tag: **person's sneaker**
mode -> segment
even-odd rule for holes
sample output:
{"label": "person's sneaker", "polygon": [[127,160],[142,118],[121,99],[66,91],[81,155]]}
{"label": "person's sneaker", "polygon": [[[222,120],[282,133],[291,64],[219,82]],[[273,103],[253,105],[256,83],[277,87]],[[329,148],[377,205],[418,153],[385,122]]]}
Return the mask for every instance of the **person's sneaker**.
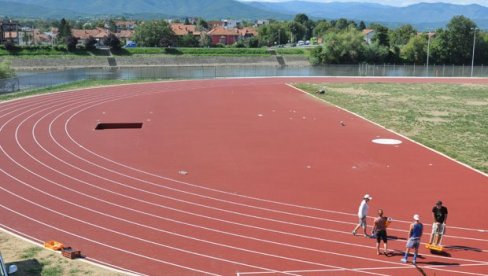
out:
{"label": "person's sneaker", "polygon": [[357,235],[356,234],[356,231],[352,231],[353,236]]}
{"label": "person's sneaker", "polygon": [[407,259],[406,258],[402,258],[401,261],[403,263],[407,263]]}
{"label": "person's sneaker", "polygon": [[412,263],[414,265],[416,265],[416,260],[414,259]]}

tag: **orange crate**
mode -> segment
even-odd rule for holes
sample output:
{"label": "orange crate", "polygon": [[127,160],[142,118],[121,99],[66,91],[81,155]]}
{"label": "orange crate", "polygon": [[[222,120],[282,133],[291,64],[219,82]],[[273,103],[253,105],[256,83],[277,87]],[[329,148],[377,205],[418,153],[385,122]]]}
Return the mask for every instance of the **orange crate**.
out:
{"label": "orange crate", "polygon": [[81,256],[81,252],[77,250],[73,250],[73,249],[69,247],[62,250],[62,255],[67,258],[71,259],[80,258]]}
{"label": "orange crate", "polygon": [[53,241],[55,240],[51,240],[44,243],[44,245],[45,248],[51,249],[56,251],[61,250],[65,247],[64,246],[61,242]]}

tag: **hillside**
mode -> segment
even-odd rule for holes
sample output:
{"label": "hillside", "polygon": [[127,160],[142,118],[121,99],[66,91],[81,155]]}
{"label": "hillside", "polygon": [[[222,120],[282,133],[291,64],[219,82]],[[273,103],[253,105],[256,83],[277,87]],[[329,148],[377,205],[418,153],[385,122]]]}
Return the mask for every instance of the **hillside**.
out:
{"label": "hillside", "polygon": [[300,1],[279,2],[281,3],[256,1],[254,2],[248,2],[251,6],[276,12],[294,15],[299,11],[306,14],[311,17],[316,18],[335,19],[344,18],[369,22],[380,22],[384,24],[396,26],[405,23],[409,23],[422,29],[442,27],[454,16],[463,15],[475,21],[482,28],[487,28],[486,22],[488,19],[488,7],[474,4],[468,5],[459,5],[444,3],[421,3],[403,7],[396,7],[378,4],[368,3],[346,2],[336,2],[324,3]]}
{"label": "hillside", "polygon": [[[119,0],[115,1],[97,0],[7,0],[2,0],[2,8],[0,11],[0,16],[19,17],[65,17],[74,15],[83,16],[89,15],[93,16],[100,15],[151,15],[153,18],[156,14],[178,17],[203,17],[209,19],[231,18],[248,19],[276,18],[280,19],[289,18],[289,17],[275,12],[262,10],[258,8],[233,0],[136,0]],[[18,4],[24,4],[19,7]]]}
{"label": "hillside", "polygon": [[0,0],[0,16],[7,17],[56,18],[67,17],[71,18],[93,16],[123,16],[142,19],[169,17],[202,17],[208,20],[228,18],[241,19],[269,19],[288,20],[298,13],[304,13],[314,19],[332,19],[345,18],[368,23],[375,22],[394,27],[404,24],[409,23],[421,30],[443,27],[454,16],[463,15],[475,21],[481,29],[488,28],[488,7],[473,4],[469,5],[459,5],[443,3],[423,3],[402,7],[396,7],[379,4],[352,2],[334,2],[326,3],[299,1],[277,2],[264,2],[260,1],[248,2],[240,2],[235,0],[109,0]]}

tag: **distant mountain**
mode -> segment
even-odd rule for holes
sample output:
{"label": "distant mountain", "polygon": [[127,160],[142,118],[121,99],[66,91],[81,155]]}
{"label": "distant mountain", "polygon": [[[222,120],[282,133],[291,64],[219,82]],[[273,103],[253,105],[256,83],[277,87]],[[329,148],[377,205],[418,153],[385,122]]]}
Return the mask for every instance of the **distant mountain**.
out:
{"label": "distant mountain", "polygon": [[391,25],[397,25],[407,23],[417,26],[430,27],[444,27],[447,22],[454,16],[463,15],[477,22],[480,27],[487,27],[486,22],[488,19],[488,7],[473,4],[469,5],[459,5],[444,3],[421,3],[403,7],[396,7],[371,3],[347,2],[336,2],[324,3],[301,1],[275,2],[269,2],[255,1],[248,4],[260,9],[293,15],[299,13],[304,13],[313,18],[319,18],[332,19],[345,18],[359,21],[388,23]]}
{"label": "distant mountain", "polygon": [[[77,15],[81,17],[89,15],[93,16],[98,15],[141,15],[155,17],[157,14],[176,17],[202,17],[208,19],[234,18],[243,19],[254,19],[273,18],[282,19],[291,17],[271,11],[264,10],[233,0],[113,0],[109,1],[105,0],[0,0],[0,16],[19,17],[17,16],[32,17],[72,17]],[[21,6],[15,6],[15,4],[24,4]],[[34,10],[37,12],[30,12]]]}
{"label": "distant mountain", "polygon": [[273,2],[256,1],[252,2],[240,2],[236,0],[0,0],[0,17],[59,18],[63,17],[72,18],[92,16],[124,16],[136,18],[189,17],[202,17],[208,20],[225,18],[242,19],[290,19],[299,13],[304,13],[314,19],[332,19],[345,18],[358,21],[362,20],[367,23],[376,22],[392,27],[410,23],[420,30],[444,27],[453,16],[463,15],[475,21],[480,28],[488,28],[488,7],[477,5],[459,5],[443,3],[424,3],[416,4],[405,7],[396,7],[379,4],[352,2],[336,2],[324,3],[303,1]]}
{"label": "distant mountain", "polygon": [[19,3],[15,2],[7,1],[0,1],[0,18],[3,17],[52,17],[57,15],[62,14],[66,17],[75,17],[81,14],[73,11],[62,9],[56,9],[55,11],[48,9],[45,7],[40,5]]}

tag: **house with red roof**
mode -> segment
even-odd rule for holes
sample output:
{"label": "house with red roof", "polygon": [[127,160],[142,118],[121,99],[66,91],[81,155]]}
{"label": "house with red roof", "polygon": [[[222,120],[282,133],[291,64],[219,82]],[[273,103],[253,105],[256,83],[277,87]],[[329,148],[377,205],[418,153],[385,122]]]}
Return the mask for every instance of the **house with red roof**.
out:
{"label": "house with red roof", "polygon": [[209,37],[210,36],[212,45],[222,44],[225,45],[231,45],[235,43],[239,40],[240,34],[238,30],[239,29],[226,29],[222,27],[217,27],[208,32]]}
{"label": "house with red roof", "polygon": [[184,36],[189,34],[191,35],[200,37],[200,36],[202,33],[197,27],[196,25],[187,25],[180,23],[171,23],[170,26],[173,32],[178,36]]}
{"label": "house with red roof", "polygon": [[103,45],[103,39],[109,36],[110,32],[109,30],[103,28],[97,27],[99,28],[89,30],[79,29],[72,29],[71,32],[72,36],[78,39],[78,44],[80,44],[84,45],[86,41],[89,37],[92,37],[97,40],[97,44],[99,45]]}

